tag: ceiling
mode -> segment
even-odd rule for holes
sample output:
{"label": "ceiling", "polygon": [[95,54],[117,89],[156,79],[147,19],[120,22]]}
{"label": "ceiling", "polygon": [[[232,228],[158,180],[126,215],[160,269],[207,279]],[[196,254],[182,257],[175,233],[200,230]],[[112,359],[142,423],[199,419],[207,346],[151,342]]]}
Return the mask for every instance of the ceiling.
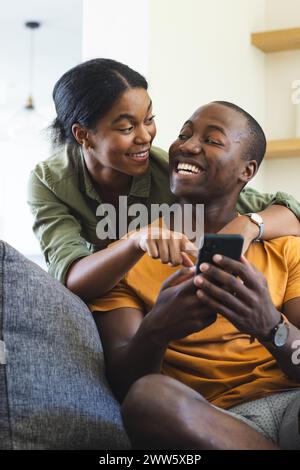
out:
{"label": "ceiling", "polygon": [[0,19],[1,33],[12,29],[16,30],[20,30],[24,22],[30,20],[37,20],[42,21],[46,29],[58,30],[62,28],[76,31],[81,24],[82,16],[82,0],[0,0],[0,8],[1,14]]}

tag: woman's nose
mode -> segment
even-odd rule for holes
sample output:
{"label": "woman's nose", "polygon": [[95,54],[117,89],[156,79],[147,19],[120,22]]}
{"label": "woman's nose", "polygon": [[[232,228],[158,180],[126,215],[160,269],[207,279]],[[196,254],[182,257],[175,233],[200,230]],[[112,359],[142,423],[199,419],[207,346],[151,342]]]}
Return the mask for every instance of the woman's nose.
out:
{"label": "woman's nose", "polygon": [[137,128],[135,138],[135,142],[139,144],[143,144],[151,142],[152,138],[152,134],[149,131],[145,126],[141,126]]}

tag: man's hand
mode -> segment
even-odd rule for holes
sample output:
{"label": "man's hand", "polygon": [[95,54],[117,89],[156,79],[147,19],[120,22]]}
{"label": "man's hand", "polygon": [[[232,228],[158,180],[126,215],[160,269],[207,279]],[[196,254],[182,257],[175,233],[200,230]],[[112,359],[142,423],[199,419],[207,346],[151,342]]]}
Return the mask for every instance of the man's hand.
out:
{"label": "man's hand", "polygon": [[194,282],[197,289],[197,295],[207,307],[221,314],[225,317],[240,331],[255,337],[261,341],[268,338],[271,331],[280,321],[281,317],[280,313],[274,306],[269,293],[267,282],[264,276],[242,256],[241,261],[236,261],[221,255],[215,255],[213,259],[217,266],[206,263],[203,263],[200,268],[202,274],[195,277]]}
{"label": "man's hand", "polygon": [[216,320],[216,313],[213,308],[208,307],[197,297],[194,283],[195,267],[190,268],[184,268],[178,271],[164,281],[155,305],[145,318],[150,332],[159,344],[167,346],[170,341],[182,338],[205,328],[211,324]]}

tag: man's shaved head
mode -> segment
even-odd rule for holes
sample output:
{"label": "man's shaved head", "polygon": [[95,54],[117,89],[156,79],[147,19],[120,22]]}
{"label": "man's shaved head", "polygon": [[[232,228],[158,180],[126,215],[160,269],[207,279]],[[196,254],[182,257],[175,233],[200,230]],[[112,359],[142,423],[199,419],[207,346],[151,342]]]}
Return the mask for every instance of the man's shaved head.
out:
{"label": "man's shaved head", "polygon": [[245,148],[245,154],[242,156],[247,160],[256,160],[259,166],[261,163],[265,154],[266,148],[266,138],[264,132],[261,127],[255,119],[248,113],[244,110],[238,106],[230,102],[222,101],[216,101],[212,102],[225,106],[234,110],[240,114],[246,119],[248,126],[248,137]]}

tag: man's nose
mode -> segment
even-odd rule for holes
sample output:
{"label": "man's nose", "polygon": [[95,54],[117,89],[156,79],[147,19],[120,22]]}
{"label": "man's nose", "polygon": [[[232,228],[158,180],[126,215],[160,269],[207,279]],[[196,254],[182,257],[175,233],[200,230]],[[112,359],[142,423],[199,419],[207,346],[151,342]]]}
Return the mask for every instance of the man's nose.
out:
{"label": "man's nose", "polygon": [[200,153],[202,149],[202,145],[200,141],[199,140],[194,138],[191,138],[181,143],[179,147],[182,152],[194,154],[198,154]]}

